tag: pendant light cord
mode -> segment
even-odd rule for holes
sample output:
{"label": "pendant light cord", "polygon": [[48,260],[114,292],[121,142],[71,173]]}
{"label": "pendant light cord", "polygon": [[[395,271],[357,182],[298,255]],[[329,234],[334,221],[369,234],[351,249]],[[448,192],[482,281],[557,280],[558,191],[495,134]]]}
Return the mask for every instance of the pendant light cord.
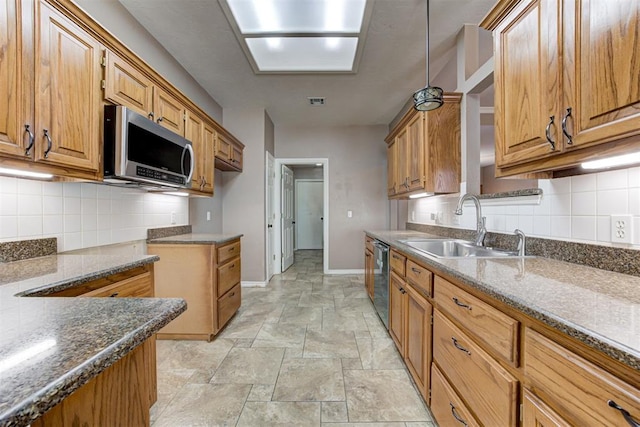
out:
{"label": "pendant light cord", "polygon": [[426,87],[428,87],[430,78],[429,73],[429,62],[430,64],[429,55],[430,34],[429,17],[429,5],[430,1],[426,0]]}

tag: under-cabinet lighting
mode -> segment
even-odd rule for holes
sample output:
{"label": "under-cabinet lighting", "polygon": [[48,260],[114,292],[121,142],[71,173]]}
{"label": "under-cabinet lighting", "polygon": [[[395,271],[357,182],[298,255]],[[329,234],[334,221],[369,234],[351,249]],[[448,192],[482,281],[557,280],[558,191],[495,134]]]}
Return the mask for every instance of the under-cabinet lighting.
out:
{"label": "under-cabinet lighting", "polygon": [[175,196],[186,197],[190,196],[189,195],[188,193],[180,192],[163,192],[163,194]]}
{"label": "under-cabinet lighting", "polygon": [[435,195],[433,194],[435,193],[424,192],[422,193],[414,194],[409,196],[409,198],[413,199],[426,197]]}
{"label": "under-cabinet lighting", "polygon": [[10,369],[18,365],[26,360],[38,355],[50,349],[56,345],[56,340],[52,339],[48,339],[43,341],[25,349],[13,355],[6,358],[0,360],[0,373]]}
{"label": "under-cabinet lighting", "polygon": [[585,162],[581,164],[583,169],[603,169],[620,166],[630,165],[640,163],[640,152],[637,152],[624,155],[616,156],[598,160]]}
{"label": "under-cabinet lighting", "polygon": [[20,170],[17,169],[5,168],[0,167],[0,174],[4,174],[11,175],[19,177],[36,178],[41,179],[49,179],[54,178],[52,174],[36,172]]}
{"label": "under-cabinet lighting", "polygon": [[323,166],[323,163],[316,163],[315,166],[319,167]]}

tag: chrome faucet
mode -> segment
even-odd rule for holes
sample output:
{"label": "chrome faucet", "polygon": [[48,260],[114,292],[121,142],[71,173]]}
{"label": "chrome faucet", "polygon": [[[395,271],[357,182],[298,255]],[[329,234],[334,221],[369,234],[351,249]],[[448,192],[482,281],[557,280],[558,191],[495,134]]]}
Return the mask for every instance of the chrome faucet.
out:
{"label": "chrome faucet", "polygon": [[483,246],[485,236],[487,232],[485,224],[486,224],[486,218],[482,216],[481,207],[480,202],[477,196],[472,194],[467,193],[460,198],[456,209],[454,212],[455,215],[462,215],[463,211],[462,210],[463,203],[467,200],[471,199],[474,203],[476,208],[476,214],[477,224],[475,244],[477,246]]}
{"label": "chrome faucet", "polygon": [[519,229],[515,229],[514,232],[518,237],[519,238],[517,248],[518,256],[525,256],[525,254],[526,236],[524,232]]}

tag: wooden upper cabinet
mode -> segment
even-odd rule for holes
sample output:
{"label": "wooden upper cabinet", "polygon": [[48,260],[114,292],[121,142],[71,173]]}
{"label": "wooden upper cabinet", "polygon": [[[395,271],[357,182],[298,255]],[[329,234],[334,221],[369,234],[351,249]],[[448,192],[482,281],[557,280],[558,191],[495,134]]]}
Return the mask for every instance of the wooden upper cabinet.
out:
{"label": "wooden upper cabinet", "polygon": [[427,112],[419,112],[412,109],[408,111],[385,139],[388,145],[387,155],[388,167],[388,196],[395,198],[407,197],[413,194],[427,192],[436,194],[458,192],[460,180],[460,155],[461,147],[460,108],[461,94],[447,92],[444,96],[444,105],[438,109]]}
{"label": "wooden upper cabinet", "polygon": [[[21,14],[22,0],[9,0],[0,5],[0,51],[2,55],[0,62],[0,107],[0,152],[4,154],[21,157],[25,157],[25,150],[29,142],[29,132],[33,132],[33,123],[24,119],[21,115],[24,102],[23,83],[24,75],[22,71],[23,65],[23,54],[19,55],[22,38],[22,25]],[[24,128],[29,125],[29,129]]]}
{"label": "wooden upper cabinet", "polygon": [[640,87],[637,77],[640,73],[639,53],[637,47],[640,42],[640,0],[591,1],[587,0],[501,0],[480,25],[494,32],[495,75],[496,176],[505,176],[570,169],[585,161],[635,151],[640,140]]}
{"label": "wooden upper cabinet", "polygon": [[548,155],[561,146],[560,135],[561,118],[558,114],[559,75],[557,38],[558,34],[558,0],[529,0],[520,4],[514,13],[515,19],[503,23],[494,30],[495,56],[494,82],[495,86],[495,115],[496,164],[498,167],[528,161]]}
{"label": "wooden upper cabinet", "polygon": [[204,181],[203,186],[203,191],[213,195],[214,191],[214,181],[215,175],[214,171],[215,151],[215,145],[217,134],[214,128],[209,123],[205,122],[204,124],[203,147],[203,153],[201,169],[203,174]]}
{"label": "wooden upper cabinet", "polygon": [[232,144],[231,149],[231,161],[232,163],[237,169],[242,170],[243,166],[243,148],[235,144]]}
{"label": "wooden upper cabinet", "polygon": [[244,145],[227,132],[222,129],[217,132],[215,151],[215,168],[225,171],[242,171],[243,167],[243,153]]}
{"label": "wooden upper cabinet", "polygon": [[231,150],[231,143],[224,135],[219,135],[216,141],[215,152],[215,158],[226,162],[230,162]]}
{"label": "wooden upper cabinet", "polygon": [[202,190],[204,175],[203,169],[204,145],[204,123],[202,119],[194,113],[188,112],[186,116],[184,137],[191,142],[195,158],[194,169],[191,181],[192,189],[197,190]]}
{"label": "wooden upper cabinet", "polygon": [[631,136],[640,135],[640,54],[640,0],[576,1],[564,1],[563,53],[565,66],[563,83],[564,87],[563,114],[571,107],[571,116],[567,122],[568,133],[572,136],[572,144],[565,136],[565,143],[572,147],[581,147]]}
{"label": "wooden upper cabinet", "polygon": [[153,117],[155,121],[164,127],[180,135],[184,135],[184,131],[186,110],[183,104],[171,94],[158,86],[154,86],[153,92],[154,96],[153,109],[154,116]]}
{"label": "wooden upper cabinet", "polygon": [[101,105],[100,83],[102,71],[100,66],[101,44],[77,25],[43,0],[38,3],[36,20],[40,30],[36,32],[35,51],[37,60],[35,76],[36,99],[35,108],[36,125],[35,134],[36,143],[35,152],[35,160],[59,165],[94,171],[99,169],[99,157]]}
{"label": "wooden upper cabinet", "polygon": [[128,62],[124,60],[112,52],[107,50],[104,55],[105,75],[105,79],[104,98],[118,105],[121,105],[131,109],[144,116],[149,117],[153,111],[153,85],[150,80]]}

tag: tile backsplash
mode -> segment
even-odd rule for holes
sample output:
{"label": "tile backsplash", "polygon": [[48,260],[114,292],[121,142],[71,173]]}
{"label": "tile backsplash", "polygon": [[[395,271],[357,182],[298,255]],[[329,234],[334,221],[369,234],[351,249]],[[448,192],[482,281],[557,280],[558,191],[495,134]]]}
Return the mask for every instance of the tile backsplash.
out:
{"label": "tile backsplash", "polygon": [[[627,214],[633,217],[633,244],[616,244],[616,246],[640,248],[640,167],[548,180],[538,180],[538,186],[544,191],[540,203],[535,205],[509,204],[508,199],[503,199],[505,206],[483,206],[482,211],[487,220],[487,230],[496,232],[510,233],[518,227],[528,235],[546,238],[607,245],[611,245],[611,215]],[[458,200],[458,195],[409,200],[408,221],[416,223],[470,229],[475,229],[475,210],[472,206],[466,207],[457,224],[453,214]]]}
{"label": "tile backsplash", "polygon": [[44,237],[56,237],[58,241],[58,252],[135,240],[146,239],[147,228],[167,226],[171,225],[172,213],[175,213],[175,224],[183,225],[188,223],[189,213],[189,202],[187,198],[91,183],[67,183],[39,181],[0,176],[0,241],[22,240]]}

